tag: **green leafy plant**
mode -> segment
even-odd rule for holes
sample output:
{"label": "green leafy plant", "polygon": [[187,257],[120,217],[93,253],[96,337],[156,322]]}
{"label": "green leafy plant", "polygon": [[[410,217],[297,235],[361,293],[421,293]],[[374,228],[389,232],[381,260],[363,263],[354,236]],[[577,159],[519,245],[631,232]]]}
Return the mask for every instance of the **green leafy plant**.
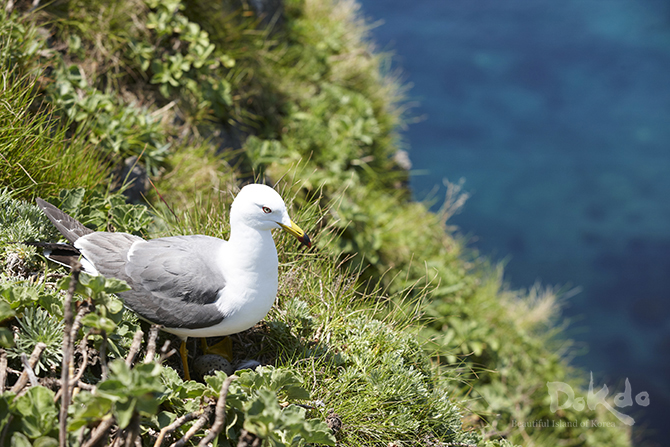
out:
{"label": "green leafy plant", "polygon": [[274,393],[267,390],[259,390],[256,396],[245,405],[245,413],[244,428],[248,431],[257,435],[261,438],[267,440],[271,446],[301,446],[307,444],[336,445],[335,440],[328,427],[321,420],[306,420],[306,413],[305,409],[291,404],[282,410]]}
{"label": "green leafy plant", "polygon": [[226,77],[218,73],[220,69],[229,68],[235,66],[235,61],[217,48],[209,39],[209,34],[196,23],[191,21],[181,12],[185,8],[180,1],[165,2],[154,0],[145,2],[153,10],[148,14],[146,25],[155,35],[154,46],[143,43],[136,43],[131,47],[133,55],[144,70],[150,69],[151,77],[150,82],[159,86],[159,90],[164,97],[169,98],[179,94],[189,101],[191,107],[210,113],[219,118],[226,118],[228,108],[232,105],[231,86]]}
{"label": "green leafy plant", "polygon": [[43,371],[55,371],[60,365],[62,357],[63,323],[50,315],[46,311],[39,307],[28,307],[23,311],[23,315],[16,319],[20,329],[15,340],[16,346],[8,350],[8,358],[20,358],[22,353],[29,356],[38,343],[45,343],[46,347],[43,352],[35,368],[36,375]]}
{"label": "green leafy plant", "polygon": [[[11,330],[5,327],[0,327],[0,347],[5,348],[9,348],[14,346],[14,342]],[[11,307],[9,303],[3,300],[0,300],[0,323],[3,323],[4,321],[14,317],[16,315],[15,311]]]}
{"label": "green leafy plant", "polygon": [[110,413],[114,416],[120,429],[124,429],[128,426],[135,415],[151,416],[156,413],[164,387],[160,379],[161,369],[160,365],[149,363],[137,365],[131,369],[122,359],[118,359],[109,364],[110,372],[109,378],[98,383],[95,392],[84,391],[78,394],[74,402],[74,414],[68,426],[68,431],[75,431],[92,422],[100,421]]}
{"label": "green leafy plant", "polygon": [[58,207],[78,220],[83,224],[97,231],[111,231],[124,232],[139,235],[147,232],[155,220],[145,205],[127,204],[124,196],[119,193],[112,193],[99,189],[87,192],[84,188],[76,188],[71,190],[62,190],[55,201]]}
{"label": "green leafy plant", "polygon": [[16,396],[9,392],[2,395],[0,403],[0,408],[5,405],[8,412],[4,414],[14,416],[15,431],[12,436],[10,445],[32,445],[27,439],[35,440],[33,445],[51,446],[55,440],[51,436],[57,424],[57,410],[54,400],[54,391],[42,386],[34,386],[29,388],[25,394]]}
{"label": "green leafy plant", "polygon": [[46,240],[55,237],[57,232],[49,220],[37,206],[15,198],[8,188],[2,188],[0,191],[0,242],[5,243]]}
{"label": "green leafy plant", "polygon": [[54,61],[56,65],[55,82],[48,88],[48,97],[52,105],[66,117],[68,123],[76,126],[75,133],[83,136],[85,140],[103,152],[102,156],[116,155],[122,159],[131,156],[138,156],[151,175],[157,175],[164,164],[166,155],[170,145],[166,140],[161,123],[144,108],[132,104],[127,104],[116,96],[101,92],[91,85],[78,66],[74,65],[67,66],[64,62]]}

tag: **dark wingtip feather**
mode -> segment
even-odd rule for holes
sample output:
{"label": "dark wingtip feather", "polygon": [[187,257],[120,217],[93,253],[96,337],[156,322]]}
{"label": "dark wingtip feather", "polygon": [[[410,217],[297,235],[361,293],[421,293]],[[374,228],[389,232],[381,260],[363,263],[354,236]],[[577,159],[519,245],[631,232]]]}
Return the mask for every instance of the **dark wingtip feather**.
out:
{"label": "dark wingtip feather", "polygon": [[71,267],[75,261],[78,262],[81,256],[80,251],[71,245],[60,243],[37,242],[27,241],[22,244],[35,246],[41,248],[45,257],[50,260],[56,263],[67,267]]}
{"label": "dark wingtip feather", "polygon": [[43,211],[49,219],[69,242],[73,243],[79,238],[91,233],[94,231],[87,228],[79,222],[53,205],[40,198],[36,198],[36,203]]}

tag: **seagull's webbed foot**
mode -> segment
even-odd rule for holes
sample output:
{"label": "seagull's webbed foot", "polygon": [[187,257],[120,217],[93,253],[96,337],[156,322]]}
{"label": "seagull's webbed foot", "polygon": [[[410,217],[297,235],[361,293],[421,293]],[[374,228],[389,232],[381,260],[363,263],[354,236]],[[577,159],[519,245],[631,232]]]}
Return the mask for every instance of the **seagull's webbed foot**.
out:
{"label": "seagull's webbed foot", "polygon": [[223,340],[211,346],[208,345],[205,338],[201,339],[201,346],[204,354],[215,354],[220,356],[224,358],[230,362],[232,362],[233,358],[232,351],[232,341],[230,337],[226,336]]}

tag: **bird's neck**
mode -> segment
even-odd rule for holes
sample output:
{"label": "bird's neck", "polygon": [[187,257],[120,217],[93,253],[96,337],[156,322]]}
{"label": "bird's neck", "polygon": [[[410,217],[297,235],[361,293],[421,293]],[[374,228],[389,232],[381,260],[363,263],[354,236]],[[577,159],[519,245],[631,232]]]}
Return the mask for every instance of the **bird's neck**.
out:
{"label": "bird's neck", "polygon": [[239,259],[235,259],[236,267],[244,269],[252,267],[256,265],[267,265],[276,267],[277,261],[277,254],[271,231],[269,230],[258,230],[246,225],[237,225],[231,231],[228,243],[235,249],[232,252],[240,254]]}

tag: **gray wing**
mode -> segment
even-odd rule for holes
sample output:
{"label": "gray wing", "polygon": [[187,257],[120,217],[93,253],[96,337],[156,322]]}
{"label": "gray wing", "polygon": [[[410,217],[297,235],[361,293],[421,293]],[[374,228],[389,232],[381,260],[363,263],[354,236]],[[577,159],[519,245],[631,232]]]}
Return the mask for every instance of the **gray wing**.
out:
{"label": "gray wing", "polygon": [[225,241],[207,236],[181,236],[155,239],[146,241],[138,237],[123,233],[111,233],[97,232],[79,239],[76,245],[101,274],[125,280],[133,290],[118,294],[124,301],[125,305],[147,320],[171,328],[199,328],[211,326],[223,320],[224,316],[214,304],[220,291],[225,287],[225,279],[220,271],[212,267],[217,251]]}

